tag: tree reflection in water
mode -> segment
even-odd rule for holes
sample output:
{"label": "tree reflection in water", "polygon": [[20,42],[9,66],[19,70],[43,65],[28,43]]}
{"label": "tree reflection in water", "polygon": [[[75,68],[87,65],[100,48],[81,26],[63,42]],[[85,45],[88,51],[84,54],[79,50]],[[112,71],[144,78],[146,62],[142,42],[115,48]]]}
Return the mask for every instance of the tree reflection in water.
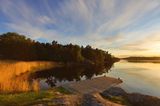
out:
{"label": "tree reflection in water", "polygon": [[101,75],[104,73],[108,72],[112,66],[113,64],[110,65],[107,66],[107,67],[95,65],[88,65],[90,66],[84,65],[70,65],[61,67],[57,67],[49,69],[38,71],[34,73],[33,72],[30,76],[30,78],[34,79],[38,79],[45,80],[45,84],[46,83],[51,87],[56,86],[57,82],[61,82],[68,81],[68,82],[73,81],[79,81],[83,79],[81,78],[90,79],[96,76]]}
{"label": "tree reflection in water", "polygon": [[98,75],[100,75],[107,72],[111,68],[113,64],[107,64],[109,65],[105,67],[101,65],[88,65],[84,64],[78,65],[73,64],[61,66],[57,65],[55,65],[51,62],[15,62],[1,61],[0,64],[1,68],[0,69],[1,78],[0,76],[0,93],[9,93],[22,92],[33,91],[37,91],[44,88],[43,86],[44,84],[48,87],[52,87],[57,86],[60,84],[61,84],[72,81],[79,81],[85,79],[90,79]]}
{"label": "tree reflection in water", "polygon": [[52,87],[57,86],[55,85],[56,81],[53,77],[49,77],[45,79],[47,80],[45,82]]}

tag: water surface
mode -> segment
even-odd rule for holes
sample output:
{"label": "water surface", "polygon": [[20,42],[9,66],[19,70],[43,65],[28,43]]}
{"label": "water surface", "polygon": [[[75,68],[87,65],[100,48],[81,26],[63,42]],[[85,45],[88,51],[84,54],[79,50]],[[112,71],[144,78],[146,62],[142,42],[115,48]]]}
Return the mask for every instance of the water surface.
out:
{"label": "water surface", "polygon": [[13,61],[0,61],[0,93],[11,93],[20,92],[33,91],[37,91],[42,89],[46,89],[57,86],[74,81],[74,82],[82,80],[94,78],[96,76],[103,75],[101,74],[105,73],[111,68],[112,64],[107,67],[99,66],[75,65],[77,64],[71,65],[56,65],[56,63],[50,62],[35,61],[33,62]]}
{"label": "water surface", "polygon": [[0,93],[12,93],[16,92],[35,91],[43,89],[47,89],[55,86],[59,86],[65,83],[68,83],[74,81],[74,82],[87,79],[91,79],[97,77],[104,76],[109,76],[117,78],[122,78],[123,82],[120,86],[124,89],[129,92],[136,92],[155,96],[160,97],[160,63],[137,63],[122,61],[118,62],[113,65],[113,64],[108,65],[107,67],[99,66],[76,65],[72,65],[58,66],[51,62],[42,62],[38,61],[32,62],[10,61],[0,61]]}
{"label": "water surface", "polygon": [[131,62],[121,61],[114,64],[114,66],[109,73],[105,73],[107,76],[118,77],[122,79],[123,81],[123,83],[121,85],[126,91],[131,92],[136,92],[151,95],[160,97],[160,63],[138,63]]}

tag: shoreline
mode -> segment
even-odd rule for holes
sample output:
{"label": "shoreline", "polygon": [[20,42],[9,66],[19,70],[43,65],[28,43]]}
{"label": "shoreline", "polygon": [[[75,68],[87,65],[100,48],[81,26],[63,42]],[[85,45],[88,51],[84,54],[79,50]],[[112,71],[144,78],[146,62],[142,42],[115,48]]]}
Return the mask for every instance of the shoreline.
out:
{"label": "shoreline", "polygon": [[138,93],[128,93],[123,89],[118,86],[111,86],[113,87],[106,88],[104,91],[100,92],[97,91],[83,94],[76,93],[62,87],[55,87],[47,90],[43,90],[35,92],[29,92],[10,94],[0,94],[0,104],[4,106],[10,105],[13,104],[13,106],[15,106],[21,104],[35,106],[40,106],[38,105],[45,106],[59,105],[68,106],[91,106],[93,105],[100,106],[98,105],[103,106],[109,105],[114,106],[155,106],[160,106],[160,98],[152,96],[142,94]]}
{"label": "shoreline", "polygon": [[[110,100],[116,101],[115,98],[121,97],[122,98],[126,101],[131,105],[136,106],[160,106],[160,98],[155,96],[147,95],[139,93],[134,93],[136,92],[130,93],[126,92],[125,90],[120,87],[113,87],[109,89],[108,89],[101,93],[101,95]],[[116,100],[118,101],[120,100]]]}
{"label": "shoreline", "polygon": [[90,93],[81,95],[70,92],[63,88],[59,87],[60,88],[54,88],[37,92],[30,92],[14,94],[4,95],[6,94],[0,94],[0,105],[5,106],[9,106],[7,105],[14,106],[20,105],[25,106],[52,106],[54,105],[59,106],[63,105],[64,106],[159,106],[160,104],[160,98],[155,97],[147,95],[143,95],[138,93],[129,93],[125,92],[122,88],[116,87],[112,87],[108,89],[107,89],[101,93],[95,92]]}

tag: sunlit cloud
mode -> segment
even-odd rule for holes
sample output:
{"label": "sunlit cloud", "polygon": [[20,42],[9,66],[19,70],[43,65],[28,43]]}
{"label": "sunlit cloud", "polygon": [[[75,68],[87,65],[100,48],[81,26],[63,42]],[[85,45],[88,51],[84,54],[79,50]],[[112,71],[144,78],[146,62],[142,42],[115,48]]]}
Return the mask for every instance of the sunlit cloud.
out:
{"label": "sunlit cloud", "polygon": [[[130,54],[134,51],[134,54],[148,54],[152,52],[156,53],[156,50],[159,46],[160,42],[159,35],[160,37],[160,32],[158,31],[160,27],[160,4],[159,0],[120,0],[122,1],[116,0],[52,0],[35,1],[29,0],[19,0],[15,1],[11,0],[1,0],[0,7],[0,14],[1,16],[0,21],[1,27],[0,32],[3,33],[6,31],[12,31],[27,35],[29,37],[36,40],[43,39],[50,42],[53,40],[57,40],[62,43],[69,43],[71,42],[75,44],[85,45],[89,44],[96,48],[97,47],[106,50],[110,51],[116,55]],[[159,53],[158,49],[157,52]]]}

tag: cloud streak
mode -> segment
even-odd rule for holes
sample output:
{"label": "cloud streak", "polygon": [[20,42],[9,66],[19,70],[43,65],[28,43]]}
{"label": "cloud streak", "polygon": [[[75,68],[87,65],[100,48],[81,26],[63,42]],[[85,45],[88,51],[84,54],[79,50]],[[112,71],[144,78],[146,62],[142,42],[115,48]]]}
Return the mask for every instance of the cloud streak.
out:
{"label": "cloud streak", "polygon": [[0,23],[4,30],[0,30],[1,34],[7,30],[18,32],[22,34],[26,34],[30,37],[34,39],[44,39],[50,41],[53,39],[61,42],[62,43],[71,43],[69,42],[77,43],[81,45],[85,45],[89,44],[95,47],[98,47],[102,49],[108,49],[115,53],[114,50],[118,50],[128,52],[137,51],[137,53],[142,52],[154,51],[153,47],[158,49],[160,39],[159,38],[160,33],[158,30],[160,27],[160,4],[159,0],[123,0],[79,0],[46,0],[42,1],[22,0],[17,0],[16,2],[11,0],[1,0],[0,7],[0,15],[2,16],[0,19]]}

